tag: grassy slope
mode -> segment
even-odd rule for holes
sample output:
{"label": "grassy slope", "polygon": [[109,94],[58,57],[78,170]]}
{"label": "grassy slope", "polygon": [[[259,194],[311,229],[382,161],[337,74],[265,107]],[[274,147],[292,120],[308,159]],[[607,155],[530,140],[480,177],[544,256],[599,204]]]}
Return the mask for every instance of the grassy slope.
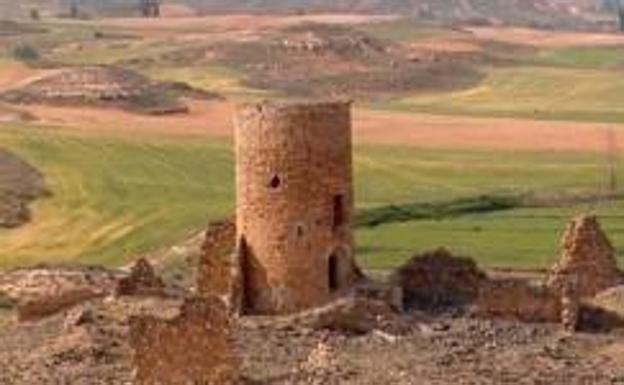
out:
{"label": "grassy slope", "polygon": [[544,50],[538,54],[536,59],[538,63],[554,66],[601,69],[616,69],[621,68],[624,63],[624,47],[569,47],[556,49]]}
{"label": "grassy slope", "polygon": [[624,121],[624,79],[619,72],[587,69],[525,66],[524,67],[494,68],[489,70],[487,78],[479,85],[471,89],[448,93],[409,96],[394,102],[382,104],[382,107],[397,108],[403,110],[432,112],[448,114],[517,117],[543,119],[619,122]]}
{"label": "grassy slope", "polygon": [[[211,220],[229,215],[233,206],[233,185],[231,144],[224,141],[172,138],[117,138],[72,136],[51,129],[2,125],[0,129],[0,144],[16,151],[44,171],[54,196],[37,204],[34,222],[20,229],[0,232],[0,266],[50,261],[78,260],[93,263],[120,264],[132,255],[170,245]],[[355,156],[357,207],[372,207],[392,203],[444,200],[490,192],[543,192],[591,190],[600,186],[603,180],[602,159],[594,155],[550,154],[510,154],[457,151],[431,151],[409,148],[367,146],[357,148]],[[360,254],[370,267],[386,267],[408,257],[412,251],[444,244],[478,256],[480,260],[491,264],[540,265],[545,252],[569,213],[547,221],[538,220],[536,226],[519,212],[486,216],[464,217],[451,221],[419,221],[358,230]],[[519,226],[528,232],[518,231]]]}
{"label": "grassy slope", "polygon": [[227,215],[232,209],[232,158],[227,144],[219,142],[115,139],[74,137],[61,135],[42,129],[2,127],[2,143],[17,151],[44,171],[54,196],[39,203],[36,208],[36,221],[18,230],[0,232],[1,264],[8,265],[41,261],[80,260],[98,263],[118,263],[129,255],[173,243],[191,229],[200,227],[210,219]]}

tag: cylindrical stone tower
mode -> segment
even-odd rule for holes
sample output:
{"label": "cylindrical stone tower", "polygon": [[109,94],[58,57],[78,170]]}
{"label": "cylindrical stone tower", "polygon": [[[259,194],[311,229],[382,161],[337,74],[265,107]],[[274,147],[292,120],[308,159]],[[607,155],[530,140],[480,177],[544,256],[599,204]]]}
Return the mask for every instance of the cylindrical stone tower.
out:
{"label": "cylindrical stone tower", "polygon": [[258,314],[281,314],[294,312],[319,305],[330,299],[333,293],[350,285],[355,277],[353,253],[352,219],[353,207],[351,125],[350,102],[265,102],[240,106],[237,115],[236,130],[237,237],[242,255],[243,297],[245,311]]}

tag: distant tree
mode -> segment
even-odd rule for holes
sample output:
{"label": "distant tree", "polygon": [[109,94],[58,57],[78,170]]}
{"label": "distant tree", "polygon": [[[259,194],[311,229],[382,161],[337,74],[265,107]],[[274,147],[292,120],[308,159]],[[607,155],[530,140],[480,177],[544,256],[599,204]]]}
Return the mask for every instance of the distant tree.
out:
{"label": "distant tree", "polygon": [[144,17],[159,17],[160,15],[160,5],[159,0],[140,0],[140,4],[141,12]]}
{"label": "distant tree", "polygon": [[622,4],[622,0],[603,0],[602,5],[604,10],[609,12],[613,12],[617,14],[618,27],[620,31],[624,31],[624,5]]}
{"label": "distant tree", "polygon": [[38,9],[36,8],[32,8],[30,11],[30,18],[33,20],[40,20],[40,13]]}
{"label": "distant tree", "polygon": [[14,58],[20,61],[29,62],[36,61],[40,59],[40,55],[38,51],[33,47],[29,45],[21,45],[14,48],[12,54]]}
{"label": "distant tree", "polygon": [[80,14],[80,11],[78,5],[75,1],[72,1],[70,6],[70,10],[69,14],[70,18],[74,18],[75,19],[79,18]]}

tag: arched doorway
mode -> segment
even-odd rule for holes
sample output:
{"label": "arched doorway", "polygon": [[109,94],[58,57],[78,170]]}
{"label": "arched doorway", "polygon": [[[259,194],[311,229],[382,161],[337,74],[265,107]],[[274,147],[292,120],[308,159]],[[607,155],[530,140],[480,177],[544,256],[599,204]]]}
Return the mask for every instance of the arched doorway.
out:
{"label": "arched doorway", "polygon": [[349,252],[347,248],[340,246],[335,249],[329,256],[327,262],[327,280],[329,291],[334,292],[345,287],[348,278],[350,266]]}

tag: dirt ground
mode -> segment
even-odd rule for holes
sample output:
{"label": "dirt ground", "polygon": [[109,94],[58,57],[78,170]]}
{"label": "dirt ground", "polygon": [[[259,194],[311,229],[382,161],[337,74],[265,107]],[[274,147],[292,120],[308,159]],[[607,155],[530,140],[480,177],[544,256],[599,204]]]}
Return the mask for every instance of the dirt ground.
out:
{"label": "dirt ground", "polygon": [[33,69],[23,64],[15,63],[0,70],[0,92],[19,87],[47,75],[54,73],[54,70],[43,70]]}
{"label": "dirt ground", "polygon": [[[488,149],[506,151],[524,150],[529,151],[567,151],[604,152],[607,147],[608,129],[623,130],[624,126],[612,124],[540,121],[516,119],[475,118],[378,111],[355,108],[354,113],[354,136],[357,143],[366,144],[405,145],[428,148],[459,149]],[[85,134],[198,136],[231,138],[233,133],[234,104],[221,102],[191,102],[190,114],[163,116],[144,116],[118,110],[89,108],[70,108],[43,106],[27,106],[24,110],[40,119],[40,123],[57,126],[63,130]],[[618,135],[618,145],[624,147],[624,135]]]}
{"label": "dirt ground", "polygon": [[103,19],[87,22],[91,25],[103,27],[119,27],[127,29],[144,30],[164,29],[172,30],[179,29],[185,31],[192,29],[200,29],[238,31],[242,30],[255,31],[287,27],[307,23],[340,24],[359,24],[397,19],[397,16],[379,15],[333,14],[321,14],[294,16],[264,15],[216,15],[197,17],[182,17],[178,14],[168,18],[152,19],[123,18],[109,19]]}
{"label": "dirt ground", "polygon": [[[374,332],[366,335],[352,335],[300,327],[278,328],[254,318],[244,318],[239,327],[237,347],[241,360],[244,385],[346,384],[369,385],[393,384],[398,385],[539,385],[624,385],[624,333],[564,335],[555,325],[522,324],[499,321],[488,321],[452,314],[434,315],[415,312],[405,315],[403,321],[409,326],[405,334],[388,337]],[[131,350],[127,343],[127,316],[167,306],[155,299],[118,299],[92,302],[79,310],[70,311],[38,322],[22,324],[13,323],[9,312],[0,312],[0,385],[18,385],[70,384],[74,385],[125,384],[132,379]],[[310,363],[309,355],[321,343],[326,344],[329,353],[323,360]],[[81,311],[83,316],[79,324],[74,321]]]}
{"label": "dirt ground", "polygon": [[545,48],[559,48],[575,46],[587,46],[591,47],[624,45],[624,35],[601,33],[587,33],[537,30],[533,29],[510,27],[473,27],[465,29],[473,34],[473,36],[479,40],[493,41],[514,44],[526,45]]}

